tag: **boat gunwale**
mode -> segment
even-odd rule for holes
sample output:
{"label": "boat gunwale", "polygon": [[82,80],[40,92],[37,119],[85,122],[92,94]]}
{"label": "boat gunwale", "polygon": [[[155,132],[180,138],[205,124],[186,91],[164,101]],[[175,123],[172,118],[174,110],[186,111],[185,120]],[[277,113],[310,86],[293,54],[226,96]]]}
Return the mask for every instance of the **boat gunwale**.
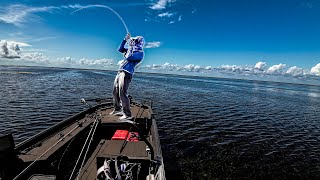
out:
{"label": "boat gunwale", "polygon": [[92,112],[103,106],[113,105],[112,104],[111,102],[107,102],[107,103],[98,104],[89,108],[74,115],[52,126],[40,132],[18,144],[14,148],[17,153],[33,145],[34,144],[38,141],[44,139],[57,132],[61,129],[73,123],[78,119],[79,119],[84,116],[84,115]]}

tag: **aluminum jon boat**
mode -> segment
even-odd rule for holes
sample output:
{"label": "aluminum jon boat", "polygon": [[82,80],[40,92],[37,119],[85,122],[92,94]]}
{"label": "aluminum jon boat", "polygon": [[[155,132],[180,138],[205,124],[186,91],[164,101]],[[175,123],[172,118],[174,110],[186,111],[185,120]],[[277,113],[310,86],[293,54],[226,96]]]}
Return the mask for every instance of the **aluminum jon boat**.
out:
{"label": "aluminum jon boat", "polygon": [[[119,121],[119,116],[115,116],[108,114],[113,110],[112,105],[112,99],[106,99],[80,100],[90,108],[73,116],[17,145],[14,144],[13,138],[11,134],[0,137],[0,180],[8,179],[21,180],[49,180],[64,179],[69,180],[78,179],[83,180],[106,179],[136,179],[165,180],[165,174],[160,142],[156,122],[152,110],[152,103],[145,102],[141,103],[134,102],[131,97],[132,120]],[[94,103],[94,106],[88,105]]]}

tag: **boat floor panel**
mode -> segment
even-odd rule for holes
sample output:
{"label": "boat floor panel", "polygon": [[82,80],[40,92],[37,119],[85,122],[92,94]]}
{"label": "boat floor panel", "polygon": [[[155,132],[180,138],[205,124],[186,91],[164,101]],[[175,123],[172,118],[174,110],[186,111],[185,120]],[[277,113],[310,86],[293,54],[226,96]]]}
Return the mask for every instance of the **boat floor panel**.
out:
{"label": "boat floor panel", "polygon": [[105,142],[105,148],[102,148],[98,154],[98,157],[109,157],[126,156],[130,159],[148,159],[148,155],[146,151],[146,143],[142,141],[138,141],[136,142],[132,141],[128,141],[126,145],[123,149],[121,153],[120,152],[121,148],[125,141],[121,140],[108,140],[106,141]]}
{"label": "boat floor panel", "polygon": [[[110,123],[119,122],[119,118],[122,116],[118,116],[110,115],[110,114],[113,110],[113,108],[109,108],[111,109],[106,109],[98,112],[101,113],[102,119],[102,123]],[[132,116],[135,118],[139,117],[140,118],[144,118],[149,116],[148,111],[149,110],[143,110],[142,108],[133,105],[132,107],[131,105]]]}
{"label": "boat floor panel", "polygon": [[145,142],[141,141],[135,142],[127,142],[126,146],[123,149],[121,153],[120,152],[124,142],[123,140],[101,140],[97,147],[88,160],[85,165],[81,172],[80,179],[94,179],[96,178],[97,168],[97,158],[115,158],[119,156],[119,155],[126,156],[131,160],[137,160],[135,159],[144,160],[149,160],[148,155],[146,151],[146,146]]}

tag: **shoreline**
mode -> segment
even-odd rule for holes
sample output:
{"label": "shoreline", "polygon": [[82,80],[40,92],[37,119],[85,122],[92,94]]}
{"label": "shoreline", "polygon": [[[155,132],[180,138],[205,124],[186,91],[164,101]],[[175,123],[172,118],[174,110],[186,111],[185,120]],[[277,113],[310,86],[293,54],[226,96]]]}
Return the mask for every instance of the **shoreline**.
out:
{"label": "shoreline", "polygon": [[[135,74],[140,74],[138,73],[147,74],[161,75],[168,76],[187,77],[200,78],[218,79],[219,80],[233,81],[234,80],[252,82],[261,83],[265,83],[284,84],[291,85],[310,86],[314,86],[319,87],[320,85],[314,84],[295,83],[293,82],[276,81],[268,80],[257,80],[253,79],[237,78],[225,77],[205,76],[186,74],[169,73],[151,72],[140,71],[136,71]],[[34,66],[23,65],[25,66],[19,65],[0,65],[0,67],[7,67],[26,68],[45,68],[52,69],[79,70],[86,70],[102,72],[117,72],[117,70],[112,70],[104,69],[106,70],[101,69],[89,68],[77,68],[65,67],[61,67],[37,66],[32,65]],[[29,74],[27,73],[21,73],[24,74]]]}

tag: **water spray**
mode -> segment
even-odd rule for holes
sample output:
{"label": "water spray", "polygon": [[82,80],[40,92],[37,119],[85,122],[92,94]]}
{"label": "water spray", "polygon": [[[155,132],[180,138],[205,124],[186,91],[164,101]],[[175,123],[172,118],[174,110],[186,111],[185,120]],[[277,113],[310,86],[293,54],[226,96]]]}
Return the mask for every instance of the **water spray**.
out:
{"label": "water spray", "polygon": [[89,6],[85,6],[78,9],[72,12],[71,14],[73,14],[77,12],[85,9],[90,8],[96,7],[103,8],[107,9],[111,11],[116,15],[118,16],[118,17],[122,22],[125,28],[127,33],[129,33],[129,31],[124,21],[120,15],[114,10],[110,7],[105,5],[87,5]]}

